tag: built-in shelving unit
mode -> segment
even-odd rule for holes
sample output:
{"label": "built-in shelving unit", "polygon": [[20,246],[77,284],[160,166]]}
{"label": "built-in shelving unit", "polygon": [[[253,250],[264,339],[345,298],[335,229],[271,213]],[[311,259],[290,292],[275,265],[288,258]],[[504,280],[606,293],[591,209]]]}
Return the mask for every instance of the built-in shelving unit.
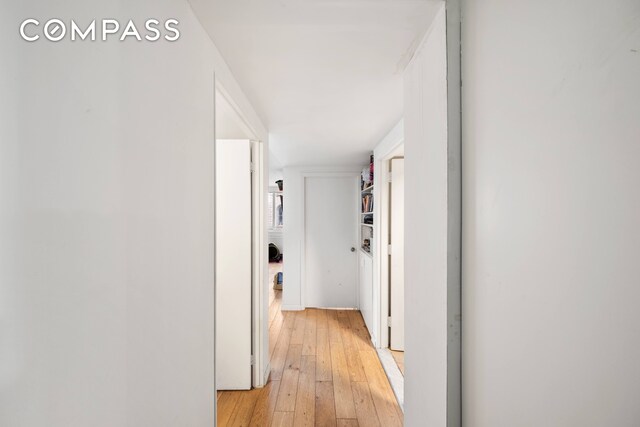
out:
{"label": "built-in shelving unit", "polygon": [[[373,285],[374,279],[374,266],[376,263],[376,246],[374,242],[375,231],[374,210],[375,203],[374,196],[376,197],[380,188],[374,188],[373,179],[374,171],[373,154],[369,159],[369,164],[362,171],[361,177],[360,198],[360,210],[358,215],[359,223],[358,229],[360,249],[358,252],[359,309],[365,319],[368,328],[370,328],[374,305]],[[376,207],[376,211],[380,210]]]}
{"label": "built-in shelving unit", "polygon": [[[373,290],[374,272],[374,267],[376,256],[376,247],[374,244],[374,233],[375,229],[374,218],[374,193],[377,198],[378,187],[374,189],[373,178],[374,173],[373,154],[369,159],[369,164],[362,170],[361,181],[359,224],[358,228],[360,248],[358,252],[359,309],[365,319],[372,319],[374,300]],[[371,322],[369,321],[367,326],[370,327]]]}
{"label": "built-in shelving unit", "polygon": [[[371,165],[363,170],[361,180],[361,192],[360,196],[361,202],[360,225],[360,239],[361,251],[370,256],[373,246],[373,234],[374,227],[373,220],[374,216],[373,212],[374,202],[373,189],[374,191],[373,180],[372,165]],[[373,162],[373,156],[371,156],[371,162]]]}

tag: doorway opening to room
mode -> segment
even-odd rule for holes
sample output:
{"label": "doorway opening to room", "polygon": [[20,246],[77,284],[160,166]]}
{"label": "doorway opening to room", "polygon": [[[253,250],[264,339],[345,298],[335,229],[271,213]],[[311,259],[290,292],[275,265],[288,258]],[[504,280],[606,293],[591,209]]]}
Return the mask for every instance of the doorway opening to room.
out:
{"label": "doorway opening to room", "polygon": [[215,155],[216,159],[215,192],[215,291],[216,307],[215,354],[216,388],[219,402],[226,399],[228,390],[248,390],[254,387],[263,387],[265,380],[263,366],[268,364],[263,349],[266,339],[262,320],[266,316],[265,299],[262,292],[266,270],[266,254],[263,235],[264,199],[262,172],[264,168],[262,143],[231,97],[220,84],[216,84],[215,99]]}
{"label": "doorway opening to room", "polygon": [[405,232],[404,149],[404,143],[399,143],[391,152],[383,157],[379,163],[382,167],[381,173],[380,204],[380,228],[381,250],[379,259],[380,265],[381,312],[380,356],[395,394],[402,407],[404,403],[405,308],[404,290]]}
{"label": "doorway opening to room", "polygon": [[391,387],[400,407],[404,406],[404,326],[405,322],[404,271],[405,202],[404,187],[404,122],[400,121],[379,144],[373,152],[370,165],[362,171],[361,212],[362,218],[360,226],[361,240],[360,275],[361,301],[360,305],[362,314]]}
{"label": "doorway opening to room", "polygon": [[[271,289],[280,295],[283,288],[283,274],[284,248],[284,239],[283,235],[284,223],[284,193],[283,180],[279,175],[277,180],[272,180],[272,174],[270,174],[270,184],[268,188],[267,199],[267,210],[266,214],[268,235],[269,278],[272,282]],[[270,295],[274,293],[270,291]]]}
{"label": "doorway opening to room", "polygon": [[284,279],[284,185],[281,170],[271,170],[273,160],[270,155],[270,164],[269,181],[267,197],[267,210],[266,214],[268,243],[268,258],[269,264],[267,285],[269,289],[268,298],[269,358],[273,356],[283,319],[281,311]]}

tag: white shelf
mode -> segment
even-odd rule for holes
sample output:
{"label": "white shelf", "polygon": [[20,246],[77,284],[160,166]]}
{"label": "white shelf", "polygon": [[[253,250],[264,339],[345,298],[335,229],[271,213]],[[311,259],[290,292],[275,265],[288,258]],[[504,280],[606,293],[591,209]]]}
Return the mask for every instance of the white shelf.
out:
{"label": "white shelf", "polygon": [[[360,198],[362,203],[360,209],[360,226],[358,230],[358,234],[360,239],[360,251],[371,259],[373,256],[370,250],[369,253],[363,249],[364,239],[373,240],[373,235],[375,229],[373,224],[365,223],[365,219],[368,221],[372,219],[374,214],[373,209],[369,212],[363,212],[362,210],[365,206],[365,200],[368,199],[367,207],[372,209],[374,201],[374,182],[369,182],[361,181],[361,185],[367,186],[365,188],[361,188]],[[369,249],[373,251],[373,248]]]}

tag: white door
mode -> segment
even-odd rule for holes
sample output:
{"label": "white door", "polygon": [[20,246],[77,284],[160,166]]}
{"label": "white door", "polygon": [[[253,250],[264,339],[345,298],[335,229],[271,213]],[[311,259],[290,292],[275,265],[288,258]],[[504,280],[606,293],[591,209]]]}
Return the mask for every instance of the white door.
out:
{"label": "white door", "polygon": [[216,283],[216,385],[218,390],[238,390],[251,388],[251,282],[252,278],[251,231],[251,201],[250,140],[217,140],[216,145],[216,269],[215,273]]}
{"label": "white door", "polygon": [[391,159],[391,173],[392,177],[391,181],[390,216],[390,240],[391,244],[390,265],[390,273],[391,277],[390,286],[391,290],[390,294],[391,332],[390,346],[392,350],[404,351],[404,229],[404,159]]}
{"label": "white door", "polygon": [[341,176],[339,177],[305,177],[305,301],[307,307],[342,308],[358,308],[357,287],[357,238],[358,226],[357,222],[359,201],[358,176]]}
{"label": "white door", "polygon": [[373,259],[371,256],[360,251],[360,270],[359,275],[360,279],[359,302],[359,308],[368,329],[372,332],[373,322]]}

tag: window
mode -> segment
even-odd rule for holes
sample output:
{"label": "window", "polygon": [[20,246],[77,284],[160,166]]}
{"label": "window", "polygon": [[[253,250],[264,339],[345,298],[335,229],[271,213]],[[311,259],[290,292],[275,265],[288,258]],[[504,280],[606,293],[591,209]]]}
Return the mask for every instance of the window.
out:
{"label": "window", "polygon": [[272,229],[277,228],[282,228],[283,224],[283,192],[268,192],[268,198],[267,219],[268,227]]}

